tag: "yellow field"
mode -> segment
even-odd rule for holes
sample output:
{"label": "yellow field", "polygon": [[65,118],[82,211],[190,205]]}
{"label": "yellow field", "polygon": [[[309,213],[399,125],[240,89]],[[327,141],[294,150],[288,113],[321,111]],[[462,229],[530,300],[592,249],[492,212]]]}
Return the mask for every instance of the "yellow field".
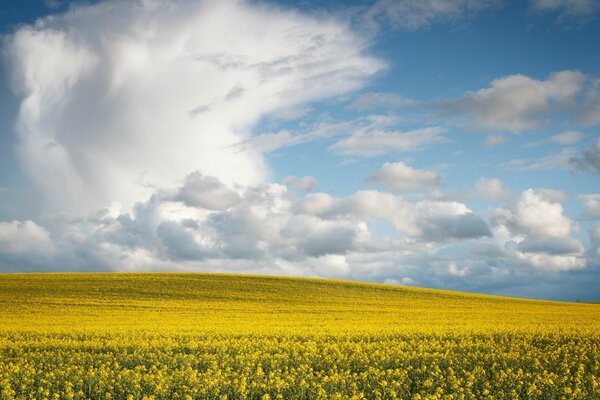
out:
{"label": "yellow field", "polygon": [[600,399],[600,305],[534,301],[380,285],[321,280],[206,274],[0,274],[0,398],[5,399],[246,399],[348,399]]}

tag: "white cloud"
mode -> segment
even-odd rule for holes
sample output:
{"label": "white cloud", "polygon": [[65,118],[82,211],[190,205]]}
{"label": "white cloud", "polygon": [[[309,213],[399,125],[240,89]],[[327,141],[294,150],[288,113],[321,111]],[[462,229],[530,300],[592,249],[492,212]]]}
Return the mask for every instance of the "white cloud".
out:
{"label": "white cloud", "polygon": [[348,197],[340,199],[335,199],[330,203],[328,208],[320,210],[320,215],[326,218],[348,218],[366,221],[377,219],[390,222],[397,232],[419,240],[423,242],[439,242],[480,237],[490,235],[490,231],[486,222],[462,203],[441,201],[423,200],[413,203],[399,196],[388,193],[371,190],[366,191],[360,191]]}
{"label": "white cloud", "polygon": [[197,2],[159,0],[148,2],[128,2],[110,1],[74,8],[66,13],[39,20],[36,25],[21,28],[7,40],[6,51],[11,62],[12,88],[22,99],[17,125],[19,136],[19,159],[44,198],[47,211],[90,212],[116,200],[127,208],[152,193],[147,186],[135,185],[141,174],[156,187],[170,187],[193,170],[217,177],[226,184],[255,184],[266,180],[268,173],[260,152],[254,149],[235,150],[235,145],[248,139],[253,125],[264,116],[361,87],[367,77],[381,69],[383,63],[365,54],[367,43],[345,24],[336,20],[243,1]]}
{"label": "white cloud", "polygon": [[350,156],[358,156],[369,157],[378,156],[389,153],[407,152],[416,151],[431,145],[445,142],[448,140],[442,134],[446,131],[440,127],[430,127],[403,132],[397,131],[383,131],[379,130],[369,131],[359,131],[354,133],[349,137],[340,140],[332,145],[330,148],[333,152],[343,155]]}
{"label": "white cloud", "polygon": [[341,277],[346,277],[351,272],[351,268],[347,261],[346,257],[343,255],[323,255],[309,260],[308,262],[314,269],[318,275],[332,278]]}
{"label": "white cloud", "polygon": [[467,118],[467,125],[476,129],[503,131],[518,133],[539,127],[545,123],[551,114],[573,106],[575,102],[575,97],[582,89],[585,78],[583,74],[577,71],[562,71],[551,75],[545,80],[539,80],[520,74],[507,76],[493,80],[488,88],[481,89],[475,92],[467,92],[462,98],[440,102],[438,105],[447,115]]}
{"label": "white cloud", "polygon": [[586,195],[582,195],[578,197],[584,204],[584,208],[586,215],[595,218],[600,218],[600,194],[590,194]]}
{"label": "white cloud", "polygon": [[427,27],[435,23],[458,19],[472,16],[486,9],[494,7],[501,3],[497,0],[423,0],[419,1],[403,0],[377,0],[367,11],[365,17],[369,23],[373,25],[380,21],[388,24],[393,28],[398,29],[415,30],[420,28]]}
{"label": "white cloud", "polygon": [[502,224],[507,225],[516,231],[525,234],[534,238],[563,238],[569,236],[574,226],[573,220],[563,214],[563,208],[561,204],[550,197],[545,193],[531,189],[525,190],[509,209],[499,209],[495,210],[495,216],[497,221]]}
{"label": "white cloud", "polygon": [[486,199],[491,200],[495,200],[505,198],[511,195],[510,191],[501,180],[497,179],[489,179],[482,177],[475,183],[475,189],[478,195]]}
{"label": "white cloud", "polygon": [[22,253],[33,252],[42,250],[45,251],[51,249],[51,240],[48,232],[42,227],[30,220],[24,221],[0,222],[0,253]]}
{"label": "white cloud", "polygon": [[414,169],[400,161],[393,163],[386,163],[377,171],[371,173],[366,182],[368,182],[382,185],[385,189],[400,191],[407,191],[425,188],[433,188],[441,185],[441,180],[440,176],[433,172],[429,171]]}

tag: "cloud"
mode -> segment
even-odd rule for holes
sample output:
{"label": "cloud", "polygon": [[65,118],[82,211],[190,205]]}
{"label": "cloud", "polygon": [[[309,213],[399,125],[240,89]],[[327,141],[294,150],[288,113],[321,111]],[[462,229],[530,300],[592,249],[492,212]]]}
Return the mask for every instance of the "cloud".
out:
{"label": "cloud", "polygon": [[586,195],[582,195],[578,197],[584,204],[584,210],[586,215],[593,218],[600,218],[600,194],[590,194]]}
{"label": "cloud", "polygon": [[499,165],[499,167],[509,170],[521,171],[542,170],[557,169],[572,170],[579,165],[576,157],[577,153],[573,148],[563,148],[558,153],[554,153],[534,159],[514,159]]}
{"label": "cloud", "polygon": [[425,200],[417,203],[416,207],[419,213],[417,224],[419,226],[421,239],[427,241],[437,241],[441,242],[453,239],[467,239],[491,236],[491,232],[486,222],[479,216],[475,214],[464,205],[460,203],[452,202],[437,202]]}
{"label": "cloud", "polygon": [[563,214],[563,209],[562,205],[546,193],[531,189],[522,192],[517,200],[508,208],[495,210],[495,215],[496,221],[511,228],[516,231],[537,239],[550,238],[563,238],[569,236],[574,226],[574,222],[568,217]]}
{"label": "cloud", "polygon": [[[236,187],[239,200],[227,209],[208,210],[201,206],[188,205],[165,194],[177,194],[198,176],[192,174],[192,178],[184,180],[179,188],[157,190],[147,201],[138,203],[132,210],[121,213],[117,206],[101,210],[86,218],[67,218],[56,220],[50,236],[45,229],[31,222],[0,223],[0,231],[11,240],[21,235],[28,251],[15,252],[16,246],[1,241],[0,258],[4,270],[26,271],[35,270],[106,270],[130,271],[151,270],[213,271],[329,277],[409,284],[422,286],[505,293],[535,280],[540,284],[556,279],[557,274],[580,270],[587,265],[580,242],[546,227],[542,236],[539,227],[519,226],[514,222],[521,220],[517,207],[502,209],[505,217],[502,221],[496,212],[493,227],[462,203],[426,199],[411,201],[398,195],[374,190],[356,192],[348,197],[335,197],[326,193],[290,193],[284,185],[266,184]],[[535,204],[554,204],[545,194],[533,190]],[[32,238],[38,237],[40,249],[50,249],[31,255]],[[389,225],[393,229],[382,237],[379,229]],[[527,191],[516,200],[522,203]],[[552,208],[544,214],[557,214]],[[222,181],[215,187],[227,187]],[[201,180],[215,183],[214,178]],[[552,218],[561,223],[560,215]],[[563,280],[571,277],[560,275]]]}
{"label": "cloud", "polygon": [[479,196],[489,200],[496,200],[509,197],[511,193],[509,189],[505,185],[503,182],[497,179],[489,179],[482,177],[475,183],[475,190]]}
{"label": "cloud", "polygon": [[[366,119],[374,119],[375,121],[369,123],[365,126],[362,121],[328,122],[320,122],[303,132],[297,133],[293,133],[286,130],[282,130],[278,132],[264,133],[254,136],[231,147],[236,151],[241,151],[254,150],[263,153],[269,153],[282,148],[294,146],[314,141],[327,139],[346,134],[353,131],[367,129],[380,125],[381,121],[378,121],[376,116],[371,116]],[[390,123],[387,120],[385,124]]]}
{"label": "cloud", "polygon": [[570,157],[568,161],[570,166],[572,170],[583,172],[600,173],[600,138],[597,138],[592,144],[581,156],[576,156]]}
{"label": "cloud", "polygon": [[419,240],[423,242],[440,242],[479,237],[490,235],[490,231],[486,222],[462,203],[442,201],[422,200],[413,203],[399,196],[388,193],[371,190],[357,192],[349,197],[339,199],[329,198],[321,198],[316,202],[314,197],[306,199],[312,207],[306,207],[301,200],[301,209],[308,209],[318,211],[318,215],[324,218],[349,218],[361,221],[380,220],[390,222],[397,232]]}
{"label": "cloud", "polygon": [[347,24],[334,19],[304,14],[279,7],[242,1],[198,2],[157,0],[150,2],[127,2],[111,1],[73,8],[68,12],[39,20],[35,25],[22,27],[7,39],[5,50],[8,58],[13,90],[22,100],[17,122],[19,161],[43,198],[46,213],[66,211],[87,213],[118,200],[126,209],[152,193],[147,185],[135,185],[141,175],[156,187],[170,187],[193,170],[217,177],[225,184],[255,184],[265,181],[268,174],[261,152],[253,148],[235,149],[235,145],[249,139],[252,127],[264,116],[360,88],[368,77],[381,69],[384,63],[366,54],[368,43],[351,30]]}
{"label": "cloud", "polygon": [[340,140],[331,146],[330,150],[341,155],[350,156],[375,157],[390,153],[407,152],[417,151],[425,147],[435,144],[446,142],[447,140],[443,135],[446,129],[439,127],[429,127],[404,132],[398,131],[382,131],[378,130],[370,131],[359,131],[346,138]]}
{"label": "cloud", "polygon": [[588,231],[591,243],[593,244],[597,256],[600,256],[600,222],[595,222],[595,223],[591,225]]}
{"label": "cloud", "polygon": [[567,238],[556,238],[534,239],[526,239],[518,243],[518,250],[524,253],[539,253],[551,255],[574,255],[579,256],[583,255],[584,248],[581,242],[568,236]]}
{"label": "cloud", "polygon": [[559,16],[560,20],[571,20],[576,19],[584,22],[588,21],[600,10],[600,6],[597,1],[593,0],[531,0],[531,3],[534,9],[545,12],[552,11],[559,12]]}
{"label": "cloud", "polygon": [[238,194],[234,191],[226,186],[215,177],[205,176],[199,172],[195,172],[188,175],[185,180],[184,184],[171,199],[175,201],[180,201],[189,206],[203,208],[209,210],[224,210],[230,208],[241,200]]}
{"label": "cloud", "polygon": [[434,172],[422,170],[414,169],[400,161],[393,163],[384,163],[379,171],[372,172],[366,180],[368,183],[380,184],[385,188],[389,190],[402,191],[407,191],[425,188],[433,188],[441,185],[441,177]]}
{"label": "cloud", "polygon": [[443,101],[436,105],[445,115],[466,119],[467,126],[473,129],[504,131],[519,133],[542,126],[552,114],[575,105],[575,97],[582,89],[585,78],[583,74],[577,71],[562,71],[551,75],[545,80],[538,80],[521,74],[511,75],[493,80],[488,88],[481,89],[475,92],[468,92],[461,98]]}
{"label": "cloud", "polygon": [[289,188],[293,188],[299,190],[307,192],[312,191],[317,184],[317,179],[312,176],[304,176],[300,178],[293,176],[288,176],[283,179],[281,183]]}
{"label": "cloud", "polygon": [[568,145],[578,143],[583,137],[581,133],[576,131],[566,131],[559,134],[554,135],[547,139],[549,142],[562,145]]}
{"label": "cloud", "polygon": [[23,253],[42,250],[48,250],[51,246],[51,240],[48,232],[42,227],[30,220],[24,221],[0,222],[0,253]]}
{"label": "cloud", "polygon": [[500,134],[489,134],[491,135],[487,135],[484,144],[487,147],[491,147],[499,145],[505,143],[509,139],[505,136]]}
{"label": "cloud", "polygon": [[593,79],[591,86],[588,90],[585,101],[579,114],[574,118],[574,122],[584,125],[591,126],[600,124],[600,79]]}
{"label": "cloud", "polygon": [[546,144],[556,144],[564,146],[569,145],[576,144],[582,140],[583,136],[580,132],[576,131],[566,131],[559,134],[553,135],[545,139],[528,143],[524,147],[535,147]]}
{"label": "cloud", "polygon": [[423,0],[418,2],[407,0],[400,0],[396,1],[388,0],[378,0],[369,8],[365,14],[366,20],[372,25],[379,23],[384,23],[394,29],[415,30],[422,28],[427,27],[436,23],[460,19],[470,17],[486,9],[498,6],[500,2],[496,0]]}

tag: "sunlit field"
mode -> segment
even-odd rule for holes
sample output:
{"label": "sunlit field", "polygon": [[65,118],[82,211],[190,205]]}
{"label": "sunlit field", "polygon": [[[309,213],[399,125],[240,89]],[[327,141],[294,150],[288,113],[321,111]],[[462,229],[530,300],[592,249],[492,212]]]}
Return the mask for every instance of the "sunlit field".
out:
{"label": "sunlit field", "polygon": [[0,398],[6,399],[405,399],[600,399],[600,304],[546,302],[475,295],[453,292],[323,280],[207,274],[5,274],[0,277]]}

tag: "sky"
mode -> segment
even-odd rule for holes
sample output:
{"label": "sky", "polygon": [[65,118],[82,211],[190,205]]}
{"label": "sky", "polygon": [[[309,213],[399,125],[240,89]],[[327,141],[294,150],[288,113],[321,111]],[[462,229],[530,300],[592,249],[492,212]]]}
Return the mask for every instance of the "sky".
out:
{"label": "sky", "polygon": [[600,301],[600,2],[593,0],[484,0],[258,1],[126,0],[122,1],[0,0],[0,271],[200,271],[322,277],[542,299]]}

